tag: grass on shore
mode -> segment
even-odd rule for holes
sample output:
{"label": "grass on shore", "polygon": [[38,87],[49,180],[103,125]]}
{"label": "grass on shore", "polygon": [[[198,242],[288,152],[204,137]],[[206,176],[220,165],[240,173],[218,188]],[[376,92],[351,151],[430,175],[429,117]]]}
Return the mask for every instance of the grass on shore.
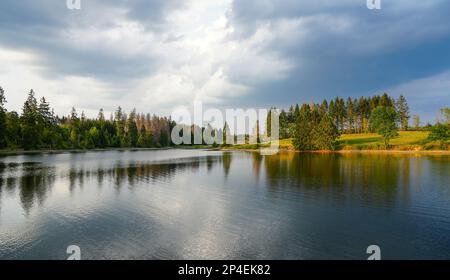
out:
{"label": "grass on shore", "polygon": [[[429,132],[425,131],[401,131],[397,137],[391,140],[391,146],[390,150],[399,151],[437,151],[442,150],[438,142],[434,142],[427,140]],[[343,134],[338,141],[337,150],[345,151],[358,150],[385,150],[384,142],[381,136],[377,134],[370,133],[368,134]],[[38,150],[34,151],[14,150],[0,150],[0,156],[9,155],[44,153],[74,153],[94,151],[125,150],[134,150],[136,151],[143,150],[168,149],[177,148],[175,147],[169,147],[165,148],[145,148],[141,149],[137,148],[117,148],[84,150],[82,149],[56,150]],[[246,144],[223,147],[216,147],[217,149],[230,150],[257,150],[260,148],[268,147],[270,145],[266,143],[264,144]],[[279,143],[279,148],[282,150],[295,150],[291,139],[282,139]],[[212,146],[202,145],[194,145],[192,146],[185,146],[177,147],[184,149],[210,149]],[[449,147],[448,151],[450,151],[450,141],[448,141]]]}
{"label": "grass on shore", "polygon": [[[392,150],[407,151],[436,150],[440,150],[440,146],[438,142],[432,142],[427,139],[430,132],[424,131],[401,131],[398,136],[390,141],[391,147]],[[343,134],[338,141],[337,150],[385,150],[383,138],[380,135],[373,133],[367,134]],[[295,150],[295,149],[292,143],[292,139],[282,139],[280,142],[280,149],[285,150]],[[246,149],[248,145],[241,145],[237,146],[233,146],[233,148],[240,149]],[[251,147],[247,148],[251,150]]]}

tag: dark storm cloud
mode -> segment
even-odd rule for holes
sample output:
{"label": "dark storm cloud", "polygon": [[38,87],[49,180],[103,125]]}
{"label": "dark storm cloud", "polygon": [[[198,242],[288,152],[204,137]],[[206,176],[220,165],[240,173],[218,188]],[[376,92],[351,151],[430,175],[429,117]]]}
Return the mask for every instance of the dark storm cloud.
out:
{"label": "dark storm cloud", "polygon": [[[450,69],[450,19],[447,15],[450,5],[449,1],[427,1],[420,3],[409,1],[382,1],[382,10],[378,11],[367,10],[364,1],[296,1],[292,0],[268,1],[236,0],[230,15],[238,38],[247,38],[253,35],[263,23],[272,27],[279,20],[305,20],[299,27],[305,36],[289,39],[296,42],[284,45],[282,40],[276,39],[265,48],[278,51],[283,57],[287,57],[296,66],[285,80],[264,83],[243,100],[239,100],[239,105],[243,102],[259,106],[266,104],[277,104],[282,107],[294,103],[318,101],[326,97],[343,96],[355,96],[373,94],[392,88],[396,85],[424,77],[436,75]],[[446,104],[450,103],[449,96],[441,103]],[[393,93],[393,95],[405,94],[408,98],[408,92]],[[435,105],[430,103],[430,110],[436,110]],[[411,95],[410,103],[415,104],[414,96]],[[232,79],[239,80],[239,76]]]}
{"label": "dark storm cloud", "polygon": [[178,0],[171,1],[163,0],[146,1],[142,0],[122,1],[101,0],[81,1],[82,9],[78,11],[67,9],[65,0],[44,0],[40,1],[28,0],[7,0],[2,2],[0,12],[0,45],[14,49],[32,51],[38,54],[41,66],[44,70],[43,75],[52,76],[77,75],[87,77],[92,77],[106,81],[113,81],[144,77],[156,69],[156,58],[151,56],[152,50],[148,50],[146,56],[138,55],[131,55],[125,56],[111,50],[111,47],[121,48],[118,46],[110,46],[107,41],[103,46],[101,43],[85,48],[78,47],[84,39],[82,32],[71,37],[66,36],[69,32],[92,28],[98,31],[98,37],[105,28],[113,28],[117,23],[120,8],[127,19],[138,22],[149,28],[163,28],[165,15],[172,9],[181,6]]}
{"label": "dark storm cloud", "polygon": [[[223,11],[234,32],[225,39],[238,43],[247,42],[262,28],[272,34],[269,41],[263,40],[257,45],[254,53],[277,61],[288,62],[291,67],[278,77],[258,77],[256,73],[250,78],[247,72],[253,70],[240,60],[224,63],[225,74],[232,83],[250,88],[250,92],[246,95],[233,99],[223,96],[222,106],[287,106],[293,103],[317,101],[327,97],[369,95],[392,89],[412,90],[409,86],[397,87],[413,81],[436,81],[424,78],[437,76],[450,70],[450,19],[447,14],[450,9],[450,2],[441,0],[419,1],[398,0],[394,1],[382,0],[382,11],[367,10],[365,0],[344,0],[340,1],[324,0],[307,1],[293,0],[234,0],[229,11]],[[125,83],[132,84],[161,70],[162,60],[174,68],[180,68],[174,61],[194,64],[203,62],[193,60],[194,55],[189,55],[189,46],[183,46],[186,50],[186,57],[178,58],[169,53],[162,58],[154,49],[168,43],[190,37],[191,33],[172,34],[166,19],[172,13],[189,5],[187,0],[82,0],[82,11],[67,10],[65,0],[5,0],[1,2],[0,17],[0,46],[15,50],[31,51],[37,55],[42,75],[48,78],[56,78],[70,75],[95,78],[114,87]],[[159,43],[153,48],[152,42],[144,42],[151,47],[145,51],[133,49],[135,41],[129,42],[125,34],[113,35],[125,37],[109,41],[107,31],[119,26],[123,20],[138,24],[145,29],[132,38],[137,41],[148,39],[141,36],[148,35]],[[439,88],[439,94],[429,90],[430,101],[417,98],[417,93],[401,92],[392,92],[393,95],[403,94],[409,97],[412,109],[416,105],[423,111],[437,111],[437,104],[450,104],[450,97],[442,94],[443,88]],[[441,102],[431,101],[436,95]]]}

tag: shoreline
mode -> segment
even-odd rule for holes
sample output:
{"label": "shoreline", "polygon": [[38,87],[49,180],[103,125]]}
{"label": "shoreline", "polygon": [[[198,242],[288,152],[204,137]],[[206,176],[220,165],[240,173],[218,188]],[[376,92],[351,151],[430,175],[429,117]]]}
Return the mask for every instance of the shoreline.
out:
{"label": "shoreline", "polygon": [[46,149],[40,150],[0,150],[0,156],[7,156],[24,155],[47,154],[59,154],[74,153],[72,154],[81,153],[97,152],[120,151],[118,152],[127,151],[141,151],[164,150],[171,150],[177,148],[171,147],[166,147],[162,148],[116,148],[94,149],[78,149],[56,150],[50,150]]}
{"label": "shoreline", "polygon": [[[294,153],[317,154],[407,154],[430,155],[450,155],[450,150],[360,150],[356,149],[350,150],[335,150],[307,151],[300,151],[292,149],[281,148],[278,152],[287,153]],[[222,151],[234,151],[255,152],[259,152],[261,149],[241,149],[229,148],[219,149]]]}
{"label": "shoreline", "polygon": [[[131,151],[129,152],[150,151],[177,150],[177,149],[184,150],[196,150],[201,149],[211,151],[223,151],[227,152],[231,151],[254,152],[260,152],[261,148],[256,149],[248,148],[243,149],[230,147],[223,148],[217,147],[191,147],[188,146],[184,147],[173,147],[151,148],[118,148],[96,149],[80,149],[58,150],[0,150],[0,157],[5,156],[48,154],[65,154],[70,153],[74,154],[79,153],[104,152],[116,151],[120,152]],[[340,150],[302,151],[286,148],[280,148],[278,152],[287,153],[323,154],[407,154],[430,155],[450,155],[450,150],[360,150],[356,149]]]}

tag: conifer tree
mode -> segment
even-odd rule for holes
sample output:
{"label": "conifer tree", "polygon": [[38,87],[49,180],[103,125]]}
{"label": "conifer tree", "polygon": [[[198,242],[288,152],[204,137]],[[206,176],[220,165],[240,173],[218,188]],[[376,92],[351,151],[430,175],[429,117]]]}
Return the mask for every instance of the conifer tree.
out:
{"label": "conifer tree", "polygon": [[2,87],[0,87],[0,149],[6,148],[7,146],[7,112],[5,106],[6,100],[4,91]]}

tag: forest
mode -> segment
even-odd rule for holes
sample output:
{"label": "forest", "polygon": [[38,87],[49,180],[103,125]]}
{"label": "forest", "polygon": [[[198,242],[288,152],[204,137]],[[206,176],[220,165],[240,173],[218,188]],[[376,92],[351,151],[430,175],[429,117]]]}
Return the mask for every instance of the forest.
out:
{"label": "forest", "polygon": [[[100,109],[96,118],[88,118],[82,111],[80,115],[74,107],[68,116],[57,116],[44,96],[38,100],[34,91],[30,90],[20,113],[6,110],[6,93],[0,86],[0,149],[19,150],[97,149],[120,148],[159,148],[173,146],[170,134],[176,123],[169,118],[149,114],[137,113],[135,109],[127,114],[119,107],[107,119],[103,109]],[[304,151],[313,150],[335,150],[339,138],[343,135],[377,133],[383,137],[384,148],[389,149],[390,141],[398,135],[398,131],[419,130],[430,130],[429,141],[438,141],[442,149],[447,149],[447,142],[450,138],[450,113],[448,108],[441,109],[445,120],[434,125],[428,124],[422,127],[419,115],[413,115],[413,124],[410,128],[410,113],[406,98],[401,94],[397,100],[386,93],[370,97],[350,98],[345,99],[338,97],[329,101],[325,99],[322,103],[313,103],[291,106],[288,111],[269,110],[264,134],[271,137],[271,113],[279,114],[280,139],[292,139],[292,144],[296,150]],[[191,140],[195,131],[208,129],[213,129],[213,135],[218,133],[220,138],[226,139],[230,132],[226,122],[223,129],[212,128],[209,124],[205,129],[191,125]],[[257,122],[256,135],[258,146],[260,143],[259,122]],[[250,136],[246,135],[246,141]]]}
{"label": "forest", "polygon": [[87,118],[82,111],[80,115],[74,107],[69,115],[60,117],[55,114],[48,101],[43,97],[37,100],[35,92],[31,90],[28,95],[20,114],[14,111],[8,112],[5,107],[6,101],[5,91],[0,87],[0,149],[23,149],[27,150],[50,149],[63,149],[124,148],[141,147],[139,148],[166,147],[171,145],[170,136],[170,131],[175,124],[170,118],[138,113],[134,110],[127,115],[120,106],[109,118],[105,117],[104,110],[100,109],[97,118],[93,119]]}
{"label": "forest", "polygon": [[[363,134],[376,133],[382,136],[385,150],[390,147],[390,140],[398,136],[398,131],[416,131],[425,130],[430,132],[427,140],[439,142],[442,149],[447,149],[447,142],[450,138],[450,113],[448,108],[442,108],[443,120],[434,125],[428,124],[422,126],[419,114],[412,116],[412,126],[410,126],[410,110],[406,98],[401,94],[397,100],[386,93],[369,97],[349,98],[345,99],[338,97],[329,101],[325,99],[322,103],[313,103],[291,106],[289,111],[282,110],[279,114],[280,134],[280,139],[292,139],[292,144],[296,150],[304,151],[315,150],[335,150],[341,135]],[[271,113],[276,111],[271,110],[267,119],[267,130],[269,137],[271,133]]]}

